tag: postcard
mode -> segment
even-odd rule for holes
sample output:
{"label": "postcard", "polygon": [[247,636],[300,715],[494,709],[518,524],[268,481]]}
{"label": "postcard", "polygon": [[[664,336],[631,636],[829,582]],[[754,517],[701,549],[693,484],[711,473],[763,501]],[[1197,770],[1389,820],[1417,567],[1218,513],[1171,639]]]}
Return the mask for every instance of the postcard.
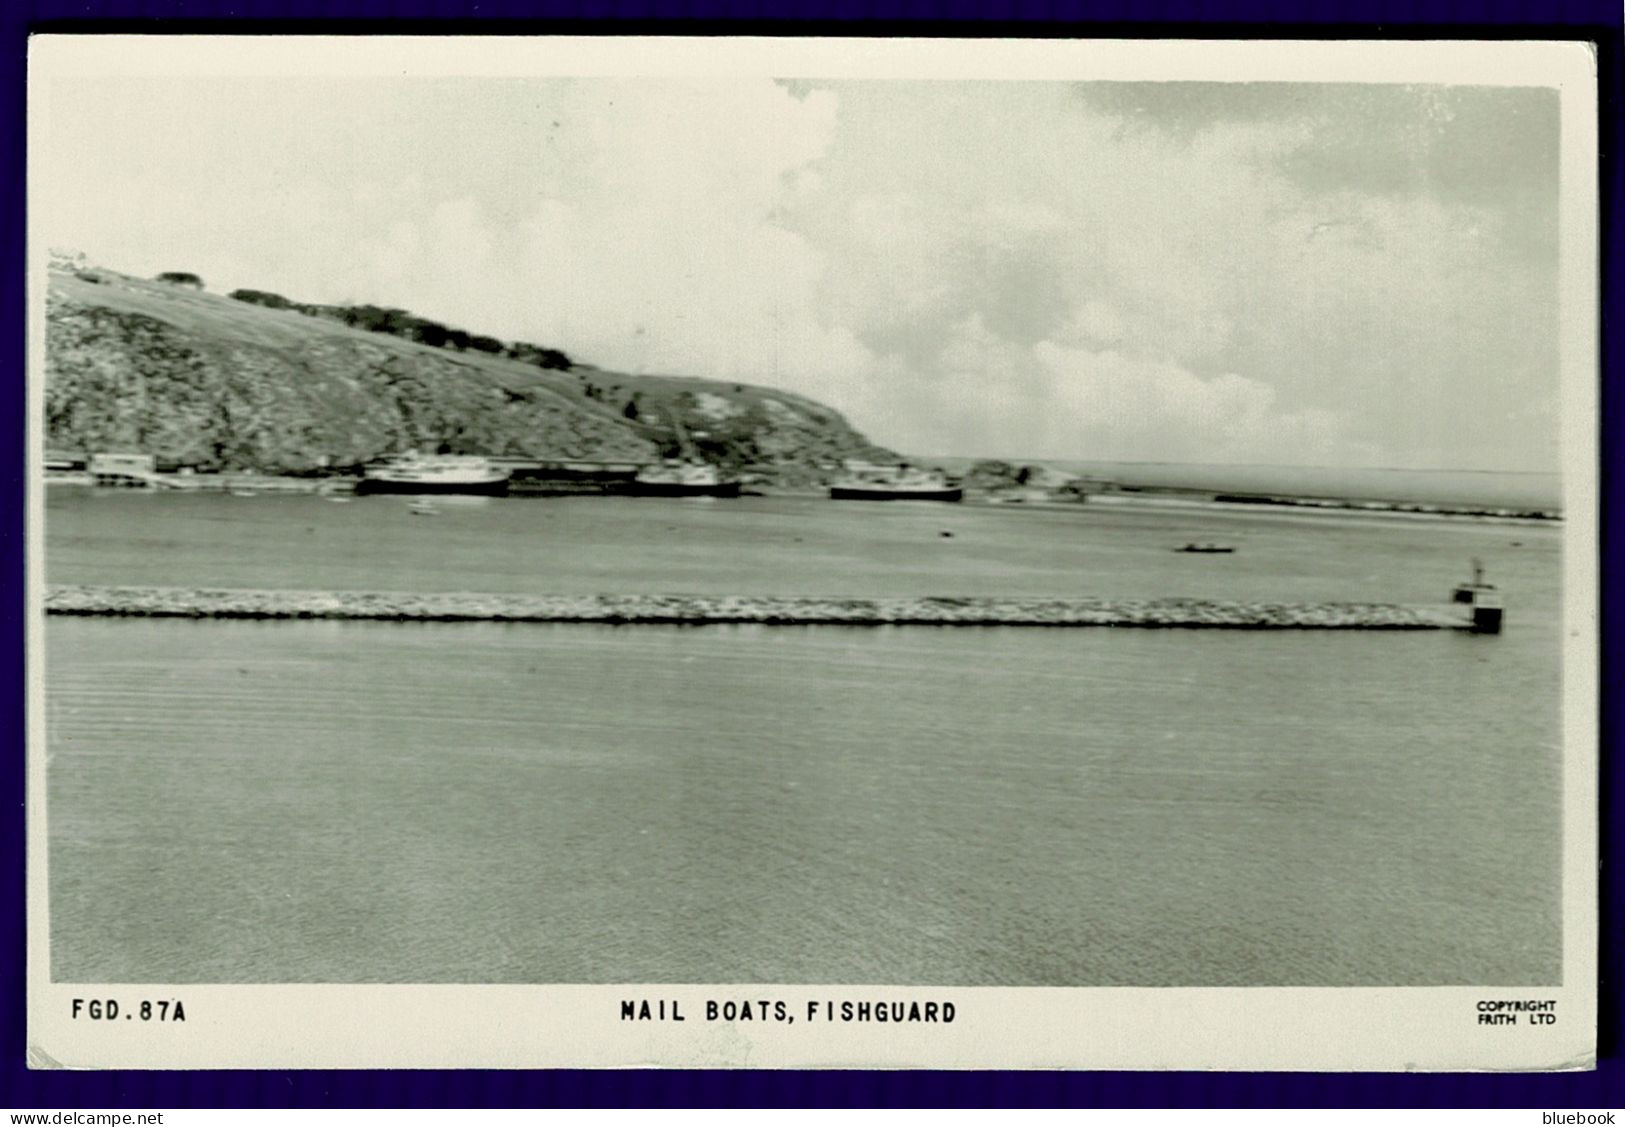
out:
{"label": "postcard", "polygon": [[1389,1070],[1589,1069],[1596,1048],[1597,486],[1597,95],[1593,53],[1580,42],[44,36],[30,44],[29,1045],[35,1068],[543,1067]]}

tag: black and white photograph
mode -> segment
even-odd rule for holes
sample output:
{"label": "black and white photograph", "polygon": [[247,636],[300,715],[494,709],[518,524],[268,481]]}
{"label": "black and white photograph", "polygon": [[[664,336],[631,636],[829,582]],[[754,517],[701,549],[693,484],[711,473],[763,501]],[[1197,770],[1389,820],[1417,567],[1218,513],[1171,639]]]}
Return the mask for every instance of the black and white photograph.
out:
{"label": "black and white photograph", "polygon": [[29,93],[31,491],[30,1038],[34,1066],[552,1065],[1311,1068],[1587,1068],[1595,1037],[1595,79],[1583,45],[117,37],[35,39]]}

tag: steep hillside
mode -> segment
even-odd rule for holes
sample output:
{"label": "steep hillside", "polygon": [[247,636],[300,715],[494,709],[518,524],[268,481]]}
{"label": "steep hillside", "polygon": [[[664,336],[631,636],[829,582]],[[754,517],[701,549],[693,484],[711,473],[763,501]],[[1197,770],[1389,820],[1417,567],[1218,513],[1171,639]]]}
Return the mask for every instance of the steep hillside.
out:
{"label": "steep hillside", "polygon": [[818,466],[848,457],[891,456],[868,443],[837,412],[799,396],[733,382],[616,373],[584,366],[561,372],[481,352],[437,348],[311,316],[212,295],[187,286],[60,264],[50,271],[47,306],[46,442],[63,449],[144,451],[187,466],[297,473],[353,467],[385,454],[411,449],[546,458],[647,459],[688,449],[721,464],[752,467],[775,481],[798,482],[816,478]]}

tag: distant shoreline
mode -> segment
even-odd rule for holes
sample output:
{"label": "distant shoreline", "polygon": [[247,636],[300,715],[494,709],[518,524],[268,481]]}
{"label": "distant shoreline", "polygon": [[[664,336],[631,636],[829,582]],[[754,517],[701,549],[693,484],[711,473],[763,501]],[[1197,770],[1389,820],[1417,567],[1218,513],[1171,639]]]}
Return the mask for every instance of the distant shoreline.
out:
{"label": "distant shoreline", "polygon": [[1108,489],[1153,494],[1221,496],[1225,495],[1332,503],[1345,502],[1424,506],[1440,509],[1561,513],[1565,497],[1561,471],[1374,467],[1350,467],[1240,463],[1136,462],[1081,459],[1022,459],[996,460],[951,458],[921,459],[953,472],[969,473],[978,467],[1047,480],[1071,478]]}
{"label": "distant shoreline", "polygon": [[1150,507],[1217,509],[1227,511],[1269,511],[1282,510],[1320,512],[1343,515],[1366,515],[1387,517],[1494,521],[1499,523],[1554,524],[1563,522],[1562,513],[1553,510],[1457,505],[1315,497],[1260,496],[1190,494],[1184,495],[1135,492],[1126,494],[1104,494],[1090,498],[1095,503]]}

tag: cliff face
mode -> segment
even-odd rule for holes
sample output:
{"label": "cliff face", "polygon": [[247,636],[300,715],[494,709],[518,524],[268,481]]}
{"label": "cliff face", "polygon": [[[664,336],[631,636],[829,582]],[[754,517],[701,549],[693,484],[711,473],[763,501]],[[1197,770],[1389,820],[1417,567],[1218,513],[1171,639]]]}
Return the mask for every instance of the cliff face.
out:
{"label": "cliff face", "polygon": [[46,312],[46,442],[62,450],[150,452],[163,461],[205,468],[295,473],[350,467],[405,449],[562,459],[645,460],[687,449],[718,463],[755,469],[771,480],[798,481],[816,476],[818,464],[876,452],[837,412],[799,397],[749,385],[617,373],[588,368],[555,372],[497,356],[435,348],[293,312],[266,308],[172,284],[73,267],[52,269]]}

